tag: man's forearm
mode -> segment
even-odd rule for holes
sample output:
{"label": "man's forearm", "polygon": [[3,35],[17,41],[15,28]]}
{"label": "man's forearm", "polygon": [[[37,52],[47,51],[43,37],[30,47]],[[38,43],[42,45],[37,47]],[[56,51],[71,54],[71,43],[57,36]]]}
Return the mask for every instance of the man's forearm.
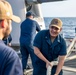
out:
{"label": "man's forearm", "polygon": [[34,53],[42,60],[46,63],[49,61],[43,56],[43,55],[37,47],[34,47]]}
{"label": "man's forearm", "polygon": [[59,56],[59,59],[57,67],[55,74],[56,75],[58,75],[60,72],[64,64],[65,56]]}

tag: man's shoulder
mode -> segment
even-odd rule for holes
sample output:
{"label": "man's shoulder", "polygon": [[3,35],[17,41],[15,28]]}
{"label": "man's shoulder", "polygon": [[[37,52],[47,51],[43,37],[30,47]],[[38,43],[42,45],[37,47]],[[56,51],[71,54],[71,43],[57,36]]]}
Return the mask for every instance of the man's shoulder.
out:
{"label": "man's shoulder", "polygon": [[61,43],[66,42],[64,38],[60,35],[58,36]]}
{"label": "man's shoulder", "polygon": [[63,40],[65,39],[59,34],[59,38]]}
{"label": "man's shoulder", "polygon": [[38,36],[39,35],[44,37],[47,33],[48,34],[49,31],[47,30],[42,30],[38,32]]}
{"label": "man's shoulder", "polygon": [[11,55],[12,56],[17,56],[16,52],[10,47],[6,45],[0,45],[0,54],[2,54],[2,56],[7,57]]}
{"label": "man's shoulder", "polygon": [[36,21],[32,19],[30,19],[30,21],[36,24],[37,24],[37,21]]}
{"label": "man's shoulder", "polygon": [[41,30],[40,33],[45,34],[49,32],[49,30]]}
{"label": "man's shoulder", "polygon": [[28,18],[26,19],[21,23],[23,24],[28,22],[32,22],[37,23],[35,20],[29,19]]}

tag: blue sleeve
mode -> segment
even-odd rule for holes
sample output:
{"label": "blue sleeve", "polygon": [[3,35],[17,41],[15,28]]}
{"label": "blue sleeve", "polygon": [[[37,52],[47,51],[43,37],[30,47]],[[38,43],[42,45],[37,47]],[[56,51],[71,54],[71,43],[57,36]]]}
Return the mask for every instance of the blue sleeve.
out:
{"label": "blue sleeve", "polygon": [[17,54],[15,53],[17,52],[11,52],[8,57],[6,62],[6,64],[7,62],[6,67],[4,71],[4,75],[23,75],[22,66],[21,62]]}
{"label": "blue sleeve", "polygon": [[36,37],[35,35],[34,44],[33,45],[38,48],[41,49],[42,42],[41,33],[40,31],[39,33],[37,33]]}
{"label": "blue sleeve", "polygon": [[39,32],[41,29],[38,23],[36,21],[36,30]]}
{"label": "blue sleeve", "polygon": [[65,40],[62,41],[61,49],[59,53],[59,55],[66,55],[67,53],[67,49]]}

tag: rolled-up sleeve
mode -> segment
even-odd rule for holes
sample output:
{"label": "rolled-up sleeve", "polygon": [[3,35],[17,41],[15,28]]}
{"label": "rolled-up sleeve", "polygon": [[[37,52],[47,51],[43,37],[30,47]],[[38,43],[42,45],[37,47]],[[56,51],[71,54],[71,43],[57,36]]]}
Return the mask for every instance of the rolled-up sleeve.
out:
{"label": "rolled-up sleeve", "polygon": [[62,42],[61,49],[59,53],[59,55],[66,55],[67,53],[66,42],[63,40]]}

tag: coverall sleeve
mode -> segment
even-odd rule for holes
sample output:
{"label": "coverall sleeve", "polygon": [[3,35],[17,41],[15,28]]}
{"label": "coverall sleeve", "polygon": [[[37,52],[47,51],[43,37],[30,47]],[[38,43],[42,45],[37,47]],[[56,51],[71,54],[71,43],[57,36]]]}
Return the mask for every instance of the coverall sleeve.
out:
{"label": "coverall sleeve", "polygon": [[60,50],[59,55],[62,55],[60,56],[65,55],[67,54],[67,50],[66,43],[63,39],[62,47],[61,48],[61,52]]}
{"label": "coverall sleeve", "polygon": [[38,23],[36,21],[36,30],[39,32],[41,29]]}

